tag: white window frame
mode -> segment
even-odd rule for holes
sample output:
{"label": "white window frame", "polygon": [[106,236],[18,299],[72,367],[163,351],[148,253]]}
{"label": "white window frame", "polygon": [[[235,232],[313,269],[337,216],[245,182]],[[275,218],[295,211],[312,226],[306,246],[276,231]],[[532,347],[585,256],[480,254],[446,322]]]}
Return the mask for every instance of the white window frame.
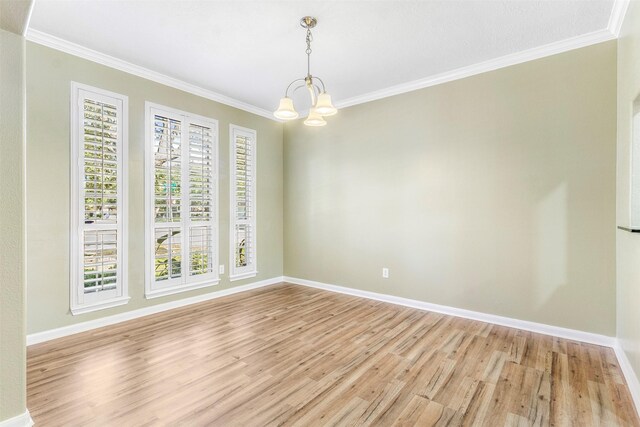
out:
{"label": "white window frame", "polygon": [[[150,102],[145,102],[145,109],[145,263],[146,267],[145,296],[148,299],[160,297],[217,285],[220,280],[218,271],[219,257],[219,132],[217,120],[190,113]],[[188,140],[189,124],[212,128],[214,150],[214,169],[212,177],[215,186],[212,211],[213,219],[201,224],[211,227],[211,246],[213,254],[212,264],[213,268],[211,273],[191,277],[189,273],[190,263],[190,252],[189,239],[192,222],[189,209],[189,145]],[[155,183],[154,142],[154,118],[156,114],[175,120],[180,120],[182,125],[181,164],[181,221],[177,223],[155,223]],[[155,249],[153,244],[156,228],[177,227],[181,228],[181,241],[182,253],[181,276],[175,279],[169,278],[160,282],[155,281]]]}
{"label": "white window frame", "polygon": [[[128,175],[128,97],[123,95],[71,81],[71,106],[70,111],[71,125],[70,129],[71,139],[71,187],[70,192],[71,196],[70,269],[70,309],[72,314],[76,315],[126,304],[129,300],[128,287],[127,249],[128,243],[127,226]],[[117,235],[116,245],[117,249],[117,260],[116,289],[85,294],[84,289],[84,230],[112,229],[114,227],[97,224],[84,224],[84,192],[83,188],[84,164],[84,102],[86,98],[115,105],[118,111],[117,168],[117,186],[118,192],[117,211],[118,215],[116,227]]]}
{"label": "white window frame", "polygon": [[[234,281],[255,277],[258,273],[257,264],[258,266],[257,211],[257,134],[256,130],[230,124],[229,128],[230,142],[229,148],[230,154],[230,165],[229,163],[230,177],[230,253],[229,260],[230,270],[229,280]],[[237,135],[251,138],[252,144],[253,165],[252,199],[252,213],[251,220],[248,222],[251,227],[253,235],[253,246],[252,263],[244,267],[236,267],[235,262],[235,256],[236,236],[235,229],[238,222],[236,212],[236,194],[235,190],[236,182],[236,172],[235,168],[236,158],[235,144]]]}

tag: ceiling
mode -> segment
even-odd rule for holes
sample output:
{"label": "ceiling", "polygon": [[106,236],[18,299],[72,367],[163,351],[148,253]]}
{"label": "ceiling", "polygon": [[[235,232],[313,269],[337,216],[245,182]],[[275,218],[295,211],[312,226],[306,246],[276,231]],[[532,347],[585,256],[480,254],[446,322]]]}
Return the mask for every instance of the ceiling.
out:
{"label": "ceiling", "polygon": [[[610,20],[617,10],[614,0],[580,0],[354,1],[258,1],[138,0],[36,0],[28,30],[40,38],[53,36],[233,99],[267,112],[274,110],[288,83],[306,73],[305,32],[298,24],[302,16],[313,15],[319,20],[314,35],[311,71],[322,78],[337,105],[350,105],[371,98],[370,94],[389,94],[421,86],[410,83],[428,82],[430,78],[543,46],[570,46],[575,40],[600,41],[599,35],[611,33]],[[295,100],[299,110],[306,110],[308,100],[301,98]]]}

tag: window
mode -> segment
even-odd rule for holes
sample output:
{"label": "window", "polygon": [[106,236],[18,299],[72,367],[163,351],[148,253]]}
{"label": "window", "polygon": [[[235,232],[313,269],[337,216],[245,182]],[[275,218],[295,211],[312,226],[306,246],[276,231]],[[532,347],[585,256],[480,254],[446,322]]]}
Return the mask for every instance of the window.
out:
{"label": "window", "polygon": [[72,225],[70,246],[71,250],[70,300],[71,312],[75,315],[95,310],[126,304],[129,299],[127,292],[126,219],[127,178],[126,174],[128,97],[72,82],[71,89],[71,166],[71,215]]}
{"label": "window", "polygon": [[147,240],[146,251],[147,273],[145,291],[147,299],[218,284],[218,173],[217,166],[218,152],[217,121],[153,104],[147,102],[146,181],[146,210]]}
{"label": "window", "polygon": [[230,125],[230,179],[231,183],[230,200],[231,209],[230,262],[230,280],[238,280],[256,276],[257,272],[256,239],[256,131],[233,125]]}

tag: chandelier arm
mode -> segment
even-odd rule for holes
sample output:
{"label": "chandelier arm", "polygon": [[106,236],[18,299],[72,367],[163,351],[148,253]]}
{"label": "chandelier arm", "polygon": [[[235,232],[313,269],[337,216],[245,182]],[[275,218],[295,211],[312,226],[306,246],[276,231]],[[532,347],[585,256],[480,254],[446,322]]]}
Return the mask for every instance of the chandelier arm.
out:
{"label": "chandelier arm", "polygon": [[300,89],[307,86],[305,85],[307,84],[304,84],[300,85],[294,88],[292,92],[291,93],[292,95]]}
{"label": "chandelier arm", "polygon": [[[285,93],[285,97],[288,97],[288,93],[291,86],[295,83],[301,81],[305,81],[304,77],[293,81],[287,86]],[[297,91],[297,88],[296,89]],[[295,93],[295,90],[294,91]]]}
{"label": "chandelier arm", "polygon": [[314,88],[314,85],[307,85],[311,98],[312,103],[311,101],[312,108],[315,107],[316,103],[316,96]]}
{"label": "chandelier arm", "polygon": [[313,76],[313,79],[317,79],[321,83],[322,87],[322,92],[325,93],[326,91],[325,85],[322,79],[316,76]]}

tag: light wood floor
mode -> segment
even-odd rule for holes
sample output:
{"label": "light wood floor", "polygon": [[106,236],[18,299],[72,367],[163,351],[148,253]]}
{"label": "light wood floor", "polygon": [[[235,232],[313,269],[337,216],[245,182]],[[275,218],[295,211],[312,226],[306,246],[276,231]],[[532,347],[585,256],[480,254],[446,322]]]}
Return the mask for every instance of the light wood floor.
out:
{"label": "light wood floor", "polygon": [[303,287],[283,284],[211,301],[28,347],[28,407],[37,426],[138,426],[155,425],[208,426],[317,425],[467,425],[640,426],[626,385],[611,349]]}

